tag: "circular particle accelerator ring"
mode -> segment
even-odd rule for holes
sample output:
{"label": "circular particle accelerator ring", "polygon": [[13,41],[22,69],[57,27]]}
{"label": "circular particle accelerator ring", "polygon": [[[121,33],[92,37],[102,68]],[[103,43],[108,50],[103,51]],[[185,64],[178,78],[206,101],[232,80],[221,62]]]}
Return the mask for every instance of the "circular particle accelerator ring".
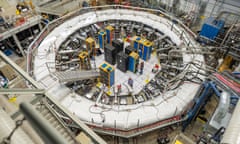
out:
{"label": "circular particle accelerator ring", "polygon": [[[54,59],[46,57],[41,58],[35,57],[35,66],[34,71],[36,79],[45,85],[49,92],[65,106],[70,111],[77,115],[81,120],[94,124],[98,124],[104,122],[106,127],[115,127],[115,122],[117,123],[116,127],[130,129],[147,125],[179,115],[186,110],[187,105],[191,102],[205,76],[205,72],[203,60],[203,56],[199,53],[195,53],[195,49],[186,46],[178,36],[167,25],[167,19],[142,12],[135,13],[126,11],[127,15],[121,14],[117,19],[113,12],[109,13],[107,18],[104,14],[105,11],[98,12],[98,20],[95,19],[94,14],[84,14],[67,21],[53,30],[44,40],[38,48],[38,53],[45,52],[46,47],[56,45],[56,49],[53,54]],[[53,75],[58,79],[54,81],[46,80],[49,70],[46,63],[55,63],[53,72],[48,75]],[[149,17],[138,17],[143,13]],[[188,41],[195,41],[188,36]],[[125,12],[119,10],[116,12]],[[44,69],[47,72],[43,73]],[[152,19],[146,20],[148,18]]]}
{"label": "circular particle accelerator ring", "polygon": [[[153,99],[168,91],[176,89],[186,81],[194,83],[201,83],[202,79],[197,75],[197,68],[189,66],[198,64],[184,62],[184,54],[179,47],[171,39],[171,38],[160,31],[138,22],[130,21],[109,20],[109,21],[100,22],[83,27],[71,34],[60,46],[56,54],[56,71],[69,73],[69,71],[76,72],[76,75],[80,75],[86,72],[90,73],[94,71],[99,74],[98,76],[92,75],[87,75],[83,77],[69,80],[64,84],[79,95],[87,98],[93,101],[109,105],[115,104],[124,105],[128,105],[140,103]],[[111,71],[107,68],[112,68],[112,71]]]}

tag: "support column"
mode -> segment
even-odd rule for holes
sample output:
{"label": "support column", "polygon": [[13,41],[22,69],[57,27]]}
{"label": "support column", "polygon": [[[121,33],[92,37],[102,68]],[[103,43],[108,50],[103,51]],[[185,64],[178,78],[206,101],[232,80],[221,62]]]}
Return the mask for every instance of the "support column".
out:
{"label": "support column", "polygon": [[25,52],[24,54],[23,48],[20,43],[16,35],[17,34],[14,34],[12,35],[14,40],[18,47],[23,57],[25,57]]}
{"label": "support column", "polygon": [[43,28],[41,24],[41,22],[38,24],[40,31],[41,32]]}

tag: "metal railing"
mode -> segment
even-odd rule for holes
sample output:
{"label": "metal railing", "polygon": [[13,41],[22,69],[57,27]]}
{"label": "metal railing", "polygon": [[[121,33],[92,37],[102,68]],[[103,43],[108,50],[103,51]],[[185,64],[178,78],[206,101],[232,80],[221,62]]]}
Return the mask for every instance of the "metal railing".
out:
{"label": "metal railing", "polygon": [[[185,25],[179,20],[175,17],[164,12],[160,10],[136,7],[119,5],[107,5],[105,6],[100,6],[84,8],[79,9],[75,11],[69,13],[64,16],[54,20],[48,23],[43,29],[40,33],[30,45],[28,48],[27,55],[27,72],[31,75],[33,75],[33,61],[36,51],[37,48],[41,43],[46,36],[55,28],[61,24],[72,18],[83,14],[88,12],[104,10],[109,9],[115,10],[119,9],[123,9],[130,10],[146,12],[147,13],[152,14],[163,17],[169,20],[171,22],[166,24],[175,33],[183,40],[183,42],[189,46],[193,47],[197,45],[190,40],[197,37],[195,33],[193,32]],[[176,25],[180,26],[177,28]],[[182,29],[177,29],[179,28],[181,28]]]}
{"label": "metal railing", "polygon": [[[110,9],[113,10],[131,10],[144,12],[166,18],[170,22],[164,23],[167,27],[171,28],[171,31],[178,35],[185,45],[189,45],[187,46],[194,48],[197,44],[192,40],[197,37],[195,33],[194,33],[186,26],[180,21],[176,18],[162,11],[158,10],[144,8],[127,6],[119,5],[107,5],[105,6],[101,6],[85,8],[82,8],[76,11],[69,13],[64,16],[52,21],[48,24],[46,26],[37,37],[31,44],[28,49],[27,56],[27,72],[31,75],[33,75],[33,64],[34,56],[36,55],[36,51],[39,46],[46,36],[56,27],[60,25],[68,20],[72,18],[89,12],[95,12],[96,16],[98,11]],[[130,137],[138,135],[144,133],[170,125],[179,123],[186,119],[179,115],[171,118],[167,119],[151,124],[131,129],[125,129],[109,128],[98,126],[88,122],[89,123],[85,122],[96,131],[103,133],[115,135],[125,137]]]}
{"label": "metal railing", "polygon": [[[172,125],[181,123],[182,121],[186,120],[187,117],[181,117],[181,114],[156,122],[151,124],[150,124],[142,126],[138,126],[137,128],[128,129],[120,128],[116,128],[117,123],[115,121],[115,128],[101,126],[93,125],[95,124],[90,124],[86,123],[87,125],[95,131],[99,133],[101,133],[118,136],[126,138],[129,138],[137,136],[152,131],[162,128]],[[136,125],[139,125],[140,121],[136,122]]]}

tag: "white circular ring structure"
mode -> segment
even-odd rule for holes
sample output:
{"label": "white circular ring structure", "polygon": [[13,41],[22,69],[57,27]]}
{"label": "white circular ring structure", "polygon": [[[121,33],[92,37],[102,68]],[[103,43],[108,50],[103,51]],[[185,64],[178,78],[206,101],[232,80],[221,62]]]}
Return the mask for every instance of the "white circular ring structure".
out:
{"label": "white circular ring structure", "polygon": [[[181,27],[175,24],[173,29],[178,31],[178,35],[172,31],[170,27],[172,22],[162,17],[149,13],[141,11],[136,11],[128,9],[109,9],[107,10],[95,11],[86,13],[75,17],[67,21],[54,29],[42,42],[38,48],[34,61],[34,76],[38,82],[40,82],[47,91],[61,102],[60,103],[77,116],[83,121],[90,125],[102,128],[110,128],[117,130],[126,131],[154,124],[155,128],[162,126],[164,119],[168,123],[175,121],[181,120],[180,116],[194,97],[199,87],[198,84],[185,83],[175,90],[166,92],[155,98],[142,103],[130,105],[107,105],[101,104],[96,107],[94,102],[84,97],[78,98],[72,96],[73,93],[64,84],[60,84],[57,80],[51,77],[51,72],[56,71],[51,65],[55,66],[55,53],[63,41],[80,28],[102,21],[113,20],[126,20],[140,22],[162,32],[169,37],[178,46],[183,45],[187,42],[195,43],[195,40],[185,32],[181,38],[186,40],[185,43],[180,39],[180,32],[185,30]],[[195,55],[187,54],[182,57],[185,64],[191,61],[198,61],[203,62],[203,57],[200,55]],[[52,70],[48,70],[50,66]],[[103,116],[105,120],[103,123]],[[161,121],[162,123],[156,124]]]}

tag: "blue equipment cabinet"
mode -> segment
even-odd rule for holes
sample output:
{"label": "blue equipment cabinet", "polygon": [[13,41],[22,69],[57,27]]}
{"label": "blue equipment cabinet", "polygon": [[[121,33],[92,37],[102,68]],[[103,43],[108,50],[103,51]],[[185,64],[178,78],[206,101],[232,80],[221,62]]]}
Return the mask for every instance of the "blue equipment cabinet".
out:
{"label": "blue equipment cabinet", "polygon": [[106,39],[107,43],[112,45],[112,41],[114,37],[114,28],[110,25],[105,28],[106,30]]}
{"label": "blue equipment cabinet", "polygon": [[152,47],[153,43],[146,39],[138,37],[139,36],[135,36],[134,38],[133,36],[133,40],[132,45],[137,52],[140,58],[141,58],[146,61],[150,59],[151,57]]}
{"label": "blue equipment cabinet", "polygon": [[110,86],[114,85],[115,79],[115,72],[114,67],[110,66],[112,67],[108,67],[107,71],[109,72],[109,77],[110,81],[109,82],[109,86]]}
{"label": "blue equipment cabinet", "polygon": [[144,42],[143,54],[142,58],[144,58],[142,59],[146,61],[149,60],[151,57],[152,47],[153,43],[147,40]]}
{"label": "blue equipment cabinet", "polygon": [[211,17],[207,19],[206,20],[204,24],[203,24],[200,34],[201,37],[209,38],[207,39],[213,40],[217,37],[219,33],[224,27],[225,22],[222,20],[216,20],[215,18]]}
{"label": "blue equipment cabinet", "polygon": [[133,37],[132,47],[136,50],[138,51],[139,47],[139,41],[142,39],[140,37],[136,36]]}
{"label": "blue equipment cabinet", "polygon": [[144,48],[144,43],[146,40],[147,39],[143,39],[139,40],[139,43],[138,54],[140,58],[143,58]]}
{"label": "blue equipment cabinet", "polygon": [[135,73],[136,71],[137,73],[137,69],[139,61],[139,55],[137,53],[133,52],[129,55],[129,57],[128,62],[129,60],[128,65],[128,70]]}
{"label": "blue equipment cabinet", "polygon": [[102,31],[98,33],[98,37],[99,47],[103,49],[104,49],[105,43],[105,41],[106,33]]}
{"label": "blue equipment cabinet", "polygon": [[105,86],[112,87],[110,86],[114,85],[115,79],[115,71],[114,67],[107,63],[104,63],[99,67],[100,71],[100,77],[101,75],[100,81],[105,84],[107,85]]}

